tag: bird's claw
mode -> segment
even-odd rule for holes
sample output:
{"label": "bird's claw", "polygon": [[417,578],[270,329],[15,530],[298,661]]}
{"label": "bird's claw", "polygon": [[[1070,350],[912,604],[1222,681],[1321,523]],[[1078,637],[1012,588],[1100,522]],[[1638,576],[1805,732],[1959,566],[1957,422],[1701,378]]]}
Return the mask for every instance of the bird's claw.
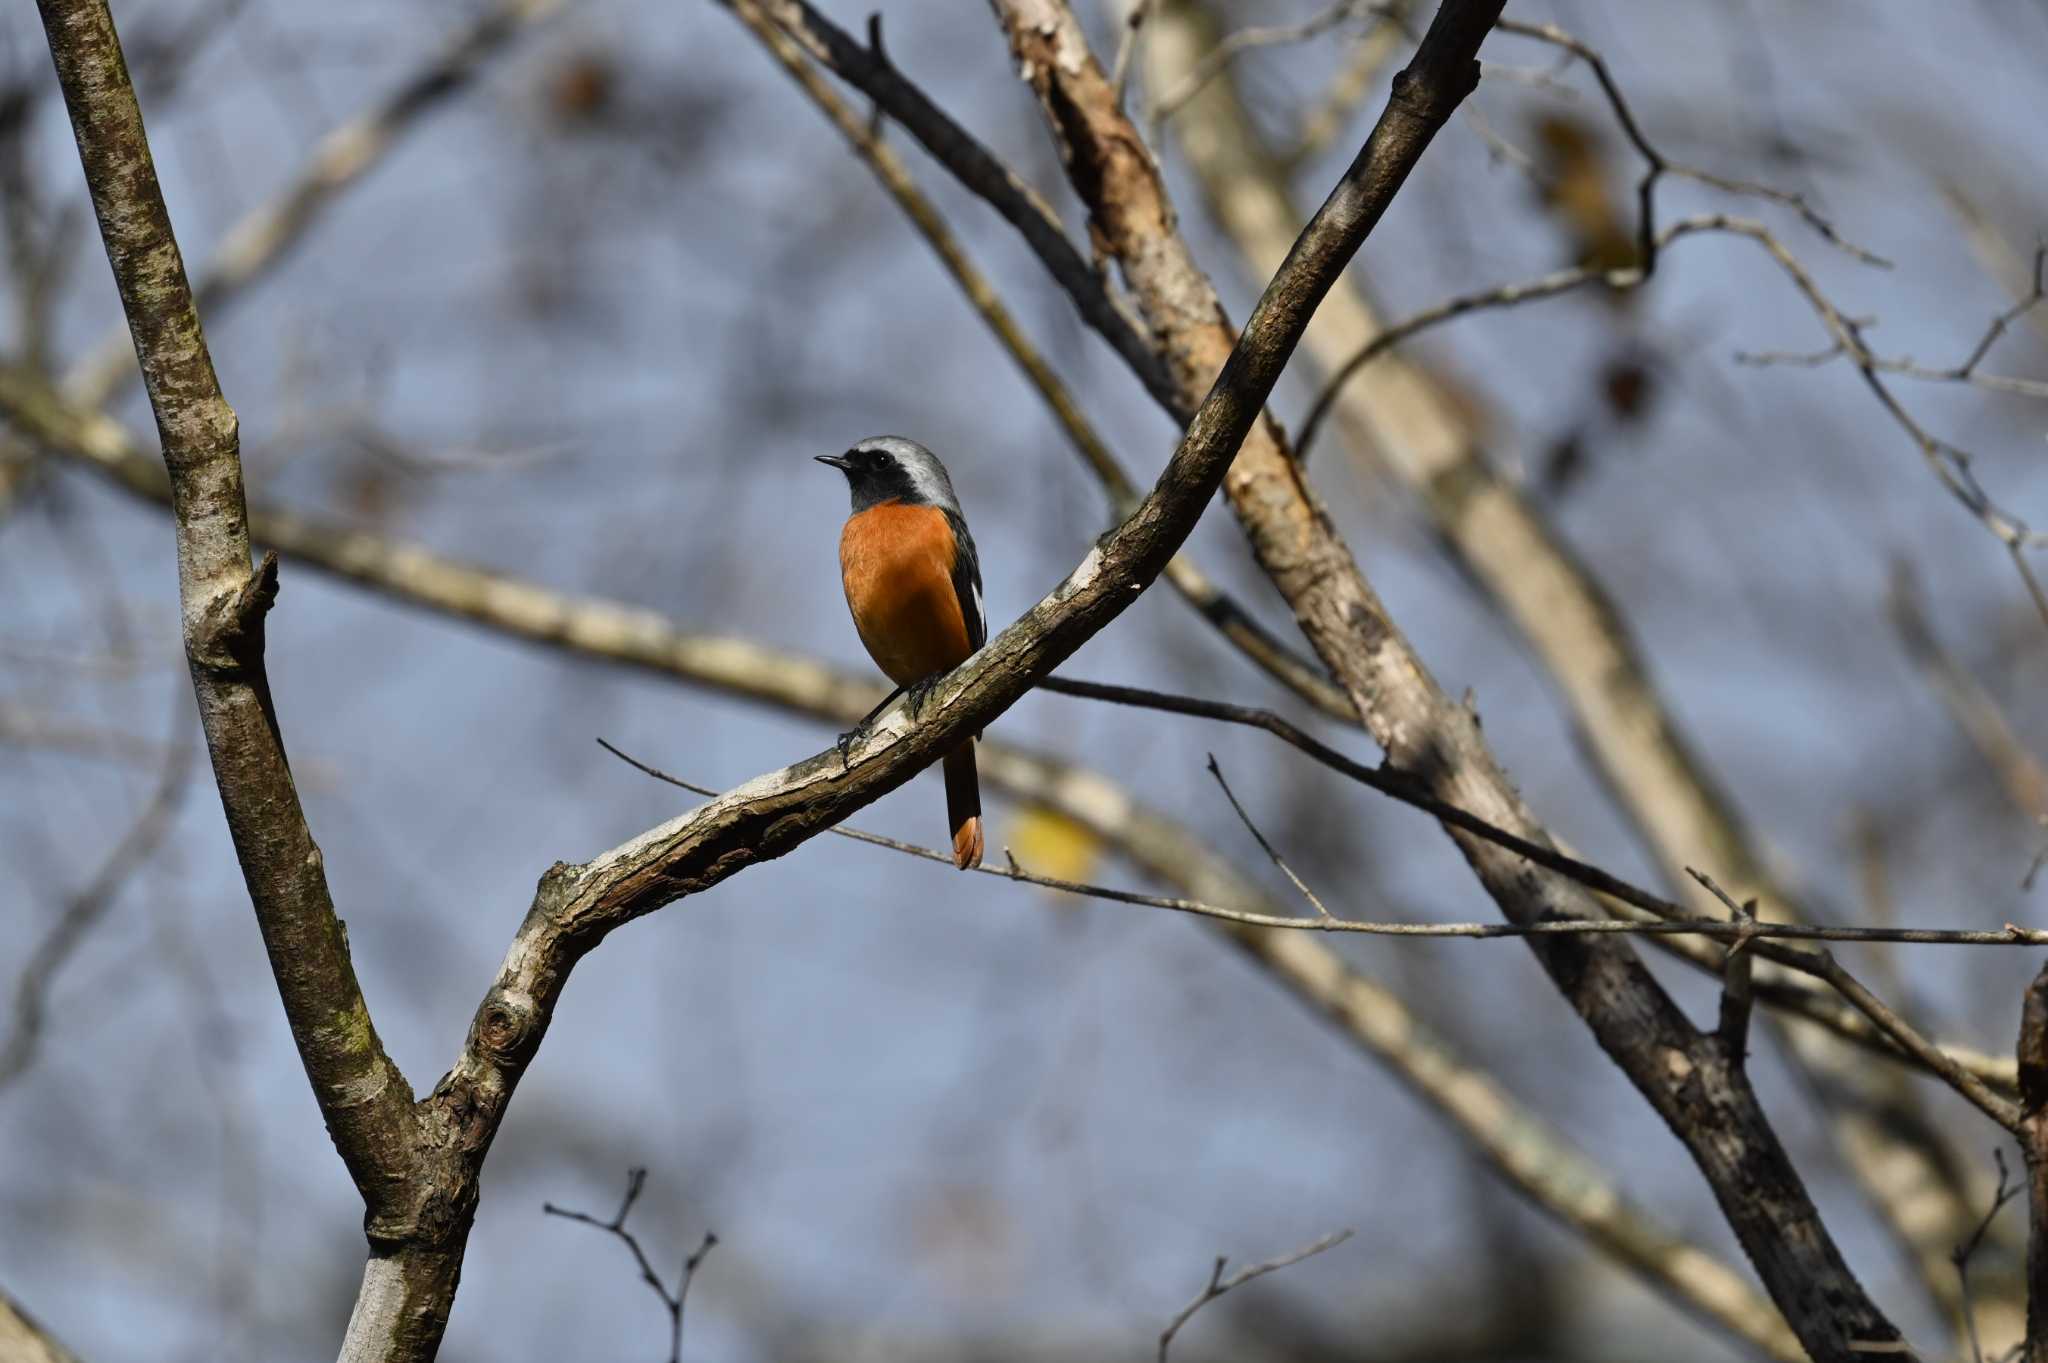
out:
{"label": "bird's claw", "polygon": [[908,687],[906,692],[909,711],[913,719],[918,718],[925,702],[947,674],[942,671],[933,674]]}
{"label": "bird's claw", "polygon": [[850,751],[854,744],[865,736],[867,726],[863,725],[837,735],[836,747],[842,760],[842,773],[850,769]]}

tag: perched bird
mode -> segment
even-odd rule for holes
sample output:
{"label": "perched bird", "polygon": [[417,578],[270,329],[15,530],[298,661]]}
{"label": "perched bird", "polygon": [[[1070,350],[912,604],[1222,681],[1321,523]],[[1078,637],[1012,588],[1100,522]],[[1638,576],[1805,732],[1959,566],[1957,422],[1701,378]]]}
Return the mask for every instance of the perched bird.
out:
{"label": "perched bird", "polygon": [[[894,435],[861,440],[843,454],[816,458],[845,472],[851,492],[851,512],[840,537],[840,561],[845,594],[857,631],[870,656],[899,689],[889,699],[908,690],[913,715],[938,679],[981,647],[986,637],[981,578],[975,546],[944,466],[932,452],[916,442]],[[973,737],[967,739],[942,759],[955,866],[966,870],[981,863],[984,845]],[[842,741],[842,747],[865,727],[865,721]]]}

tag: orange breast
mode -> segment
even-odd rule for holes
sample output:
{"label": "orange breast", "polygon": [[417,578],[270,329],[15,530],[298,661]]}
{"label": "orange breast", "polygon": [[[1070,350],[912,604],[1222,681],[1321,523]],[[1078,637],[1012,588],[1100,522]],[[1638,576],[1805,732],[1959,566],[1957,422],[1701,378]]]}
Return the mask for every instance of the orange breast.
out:
{"label": "orange breast", "polygon": [[863,510],[849,518],[842,532],[840,555],[845,592],[859,635],[871,656],[894,683],[906,686],[954,666],[971,654],[964,616],[952,580],[955,551],[954,537],[945,515],[937,508],[890,502]]}

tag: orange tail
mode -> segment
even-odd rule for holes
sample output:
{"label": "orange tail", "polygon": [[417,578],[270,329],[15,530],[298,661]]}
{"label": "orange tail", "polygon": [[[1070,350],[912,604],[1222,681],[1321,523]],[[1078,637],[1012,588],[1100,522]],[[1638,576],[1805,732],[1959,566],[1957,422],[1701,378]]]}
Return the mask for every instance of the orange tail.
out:
{"label": "orange tail", "polygon": [[963,871],[979,865],[983,857],[984,847],[978,780],[973,741],[969,740],[948,754],[943,761],[949,821],[953,836],[954,864]]}

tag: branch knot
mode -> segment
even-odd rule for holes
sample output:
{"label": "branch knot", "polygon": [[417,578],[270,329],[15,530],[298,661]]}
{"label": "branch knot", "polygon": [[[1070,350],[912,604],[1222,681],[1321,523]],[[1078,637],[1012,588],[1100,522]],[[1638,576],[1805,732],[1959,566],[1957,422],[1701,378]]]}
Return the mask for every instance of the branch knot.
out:
{"label": "branch knot", "polygon": [[187,655],[194,665],[216,675],[233,675],[260,669],[264,645],[264,619],[276,599],[278,588],[278,554],[272,549],[236,590],[218,593],[207,604],[200,620],[188,635]]}
{"label": "branch knot", "polygon": [[473,1027],[473,1043],[476,1049],[500,1065],[521,1063],[537,1038],[536,1011],[531,1001],[502,989],[494,989],[478,1012]]}

